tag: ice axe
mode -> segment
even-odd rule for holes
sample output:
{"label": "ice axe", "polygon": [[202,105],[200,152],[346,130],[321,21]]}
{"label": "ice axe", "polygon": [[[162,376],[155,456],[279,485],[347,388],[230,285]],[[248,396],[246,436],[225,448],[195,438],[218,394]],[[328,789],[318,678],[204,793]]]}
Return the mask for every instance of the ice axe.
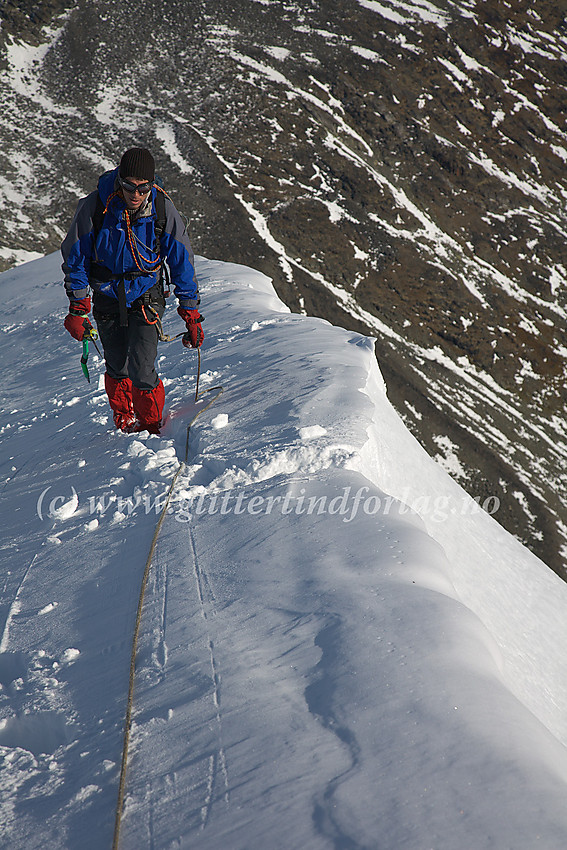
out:
{"label": "ice axe", "polygon": [[96,342],[98,335],[97,331],[93,328],[88,319],[85,319],[83,323],[85,330],[82,342],[83,346],[81,361],[81,366],[86,379],[90,384],[90,377],[87,365],[89,350],[89,341],[93,343],[99,355],[102,359],[102,354]]}

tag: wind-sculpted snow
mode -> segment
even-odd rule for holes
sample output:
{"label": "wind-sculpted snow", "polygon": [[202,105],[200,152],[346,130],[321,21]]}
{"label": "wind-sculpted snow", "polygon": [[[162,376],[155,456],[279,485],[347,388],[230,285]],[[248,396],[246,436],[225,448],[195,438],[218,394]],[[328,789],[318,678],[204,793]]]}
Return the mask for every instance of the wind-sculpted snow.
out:
{"label": "wind-sculpted snow", "polygon": [[[179,474],[151,562],[137,653],[133,718],[120,849],[180,848],[248,850],[348,847],[420,850],[477,847],[554,850],[566,844],[567,725],[565,584],[491,517],[497,504],[472,500],[421,448],[390,405],[369,337],[288,311],[264,275],[243,266],[197,259],[205,323],[200,401],[195,401],[196,354],[173,342],[160,347],[159,366],[166,387],[168,417],[162,436],[115,433],[101,384],[103,365],[93,354],[88,385],[79,366],[80,346],[62,331],[64,294],[58,253],[2,274],[2,358],[5,419],[2,426],[2,581],[0,585],[0,814],[3,846],[16,850],[100,849],[112,844],[132,639],[142,574],[167,491],[185,451],[187,425],[214,386],[225,390],[189,431],[188,461]],[[165,331],[173,332],[180,320],[172,308],[166,310]]]}
{"label": "wind-sculpted snow", "polygon": [[198,252],[245,263],[268,273],[288,307],[376,337],[376,354],[394,404],[426,449],[454,472],[473,498],[500,500],[498,520],[563,576],[567,549],[565,392],[567,240],[565,173],[567,137],[564,120],[566,37],[563,10],[551,0],[539,4],[424,0],[339,0],[333,3],[244,1],[170,5],[163,15],[153,2],[77,4],[41,28],[49,10],[61,12],[62,4],[53,0],[22,24],[22,10],[6,9],[2,32],[0,133],[5,154],[0,182],[0,256],[6,266],[57,248],[79,196],[93,188],[101,171],[114,165],[122,149],[137,141],[153,148],[166,186],[188,218]]}

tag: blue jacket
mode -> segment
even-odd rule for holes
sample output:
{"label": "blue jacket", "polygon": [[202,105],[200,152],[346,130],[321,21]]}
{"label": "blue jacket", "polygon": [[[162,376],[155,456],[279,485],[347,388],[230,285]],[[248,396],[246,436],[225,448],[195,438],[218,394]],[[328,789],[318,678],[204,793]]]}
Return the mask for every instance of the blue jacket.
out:
{"label": "blue jacket", "polygon": [[[110,202],[100,230],[95,241],[93,222],[98,194],[105,208],[109,197],[117,188],[118,168],[100,176],[97,189],[79,202],[68,233],[61,247],[66,290],[70,300],[79,300],[89,295],[89,287],[108,296],[118,299],[117,287],[122,275],[128,275],[125,279],[126,302],[129,306],[157,282],[156,272],[134,276],[138,269],[129,241],[124,213],[126,206],[121,196],[115,196]],[[165,200],[166,222],[164,233],[160,237],[160,253],[169,266],[174,291],[181,307],[194,310],[199,304],[199,292],[194,266],[194,256],[184,224],[172,201],[167,196]],[[131,215],[131,224],[134,243],[143,257],[156,261],[157,255],[153,250],[155,243],[155,198],[158,190],[154,186],[143,209]],[[113,277],[104,282],[91,275],[91,264],[95,262],[107,268]],[[152,264],[142,263],[144,268]]]}

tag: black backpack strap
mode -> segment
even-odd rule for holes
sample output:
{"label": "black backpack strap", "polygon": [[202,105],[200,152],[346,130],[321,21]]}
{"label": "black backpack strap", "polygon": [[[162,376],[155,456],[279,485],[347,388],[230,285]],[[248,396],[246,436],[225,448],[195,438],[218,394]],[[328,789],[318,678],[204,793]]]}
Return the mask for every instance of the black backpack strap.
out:
{"label": "black backpack strap", "polygon": [[[166,196],[158,187],[155,199],[155,212],[156,216],[155,223],[156,250],[161,256],[161,248],[160,241],[161,237],[165,231],[166,223]],[[170,294],[170,276],[169,269],[163,257],[158,277],[164,297],[167,298]]]}
{"label": "black backpack strap", "polygon": [[157,188],[155,202],[155,212],[156,216],[155,225],[155,234],[158,244],[165,230],[166,224],[166,209],[165,194]]}
{"label": "black backpack strap", "polygon": [[92,218],[93,227],[92,231],[95,242],[96,242],[96,238],[102,227],[104,216],[104,206],[101,199],[97,191],[96,203]]}

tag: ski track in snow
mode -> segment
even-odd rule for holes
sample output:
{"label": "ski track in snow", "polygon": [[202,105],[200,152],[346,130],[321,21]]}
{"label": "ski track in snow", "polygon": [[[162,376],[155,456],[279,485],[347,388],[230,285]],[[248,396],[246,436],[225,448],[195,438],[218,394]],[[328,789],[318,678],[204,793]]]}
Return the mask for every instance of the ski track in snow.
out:
{"label": "ski track in snow", "polygon": [[0,642],[0,655],[7,651],[9,639],[10,627],[12,620],[20,611],[21,606],[20,597],[23,587],[37,557],[36,553],[25,571],[22,579],[18,586],[12,603],[9,608]]}
{"label": "ski track in snow", "polygon": [[220,772],[223,788],[222,793],[225,803],[229,806],[229,780],[225,753],[223,743],[221,708],[221,679],[216,660],[213,640],[208,627],[208,620],[216,614],[215,606],[216,601],[206,574],[200,566],[193,531],[189,526],[189,535],[193,560],[195,580],[198,594],[202,617],[207,623],[207,636],[210,659],[211,677],[213,689],[212,696],[216,714],[216,718],[218,741],[218,751],[210,757],[208,791],[206,800],[203,807],[201,829],[206,827],[209,817],[213,801],[213,794],[217,781],[217,777]]}

